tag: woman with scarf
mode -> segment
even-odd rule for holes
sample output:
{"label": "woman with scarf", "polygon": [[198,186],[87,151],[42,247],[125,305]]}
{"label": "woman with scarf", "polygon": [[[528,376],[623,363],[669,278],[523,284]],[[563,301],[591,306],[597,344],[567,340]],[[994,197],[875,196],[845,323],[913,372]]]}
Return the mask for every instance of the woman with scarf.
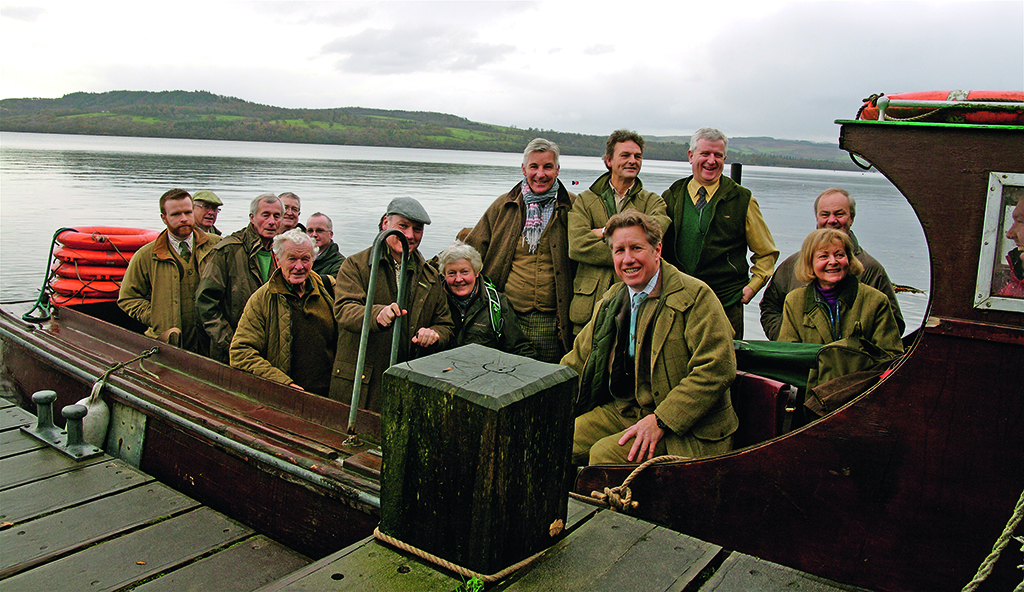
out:
{"label": "woman with scarf", "polygon": [[[894,357],[903,353],[901,338],[888,298],[880,291],[859,281],[857,277],[863,270],[863,264],[852,254],[854,247],[847,233],[831,228],[822,228],[814,231],[803,242],[795,272],[796,278],[810,284],[790,292],[785,299],[782,324],[779,337],[780,341],[820,344],[827,344],[846,339],[854,349],[861,338],[867,341],[883,355]],[[869,357],[854,356],[839,368],[820,368],[812,370],[808,385],[812,388],[830,378],[861,369],[858,365]]]}
{"label": "woman with scarf", "polygon": [[494,201],[465,240],[481,254],[484,275],[492,280],[497,290],[504,293],[517,316],[522,331],[533,344],[539,361],[558,363],[563,355],[572,348],[573,326],[569,318],[575,263],[568,256],[568,213],[577,196],[567,191],[557,178],[559,150],[557,145],[541,137],[530,142],[525,149],[522,167],[524,178],[509,191]]}
{"label": "woman with scarf", "polygon": [[525,336],[519,326],[517,318],[506,297],[497,291],[491,282],[481,275],[482,261],[478,252],[468,244],[457,240],[437,256],[452,318],[455,324],[456,345],[460,346],[472,343],[479,344],[506,352],[534,358],[536,353],[531,341]]}

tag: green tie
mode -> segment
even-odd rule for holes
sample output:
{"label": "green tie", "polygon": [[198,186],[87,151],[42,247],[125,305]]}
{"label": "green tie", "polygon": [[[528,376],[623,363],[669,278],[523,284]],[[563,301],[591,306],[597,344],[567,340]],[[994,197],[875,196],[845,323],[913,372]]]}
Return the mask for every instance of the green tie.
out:
{"label": "green tie", "polygon": [[695,202],[695,206],[700,212],[707,204],[707,190],[702,185],[698,190],[697,194],[699,199]]}
{"label": "green tie", "polygon": [[190,262],[191,252],[186,241],[181,241],[179,244],[179,253],[182,258],[186,263]]}

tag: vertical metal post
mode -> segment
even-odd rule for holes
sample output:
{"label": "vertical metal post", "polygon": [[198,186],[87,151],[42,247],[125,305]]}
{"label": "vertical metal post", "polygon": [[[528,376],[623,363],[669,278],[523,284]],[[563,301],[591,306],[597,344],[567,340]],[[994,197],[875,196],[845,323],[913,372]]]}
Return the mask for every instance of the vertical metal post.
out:
{"label": "vertical metal post", "polygon": [[[406,301],[407,268],[409,256],[409,248],[407,240],[403,233],[396,229],[388,229],[378,234],[374,241],[371,251],[371,267],[364,308],[364,314],[357,357],[349,415],[346,432],[353,436],[361,394],[362,377],[371,323],[376,322],[371,316],[380,264],[381,250],[386,244],[386,239],[393,235],[398,236],[403,248],[403,253],[397,285],[398,294],[397,303],[401,309],[405,311]],[[390,365],[394,365],[397,361],[404,319],[404,315],[396,318],[393,324],[393,332]]]}
{"label": "vertical metal post", "polygon": [[742,170],[742,163],[731,163],[730,168],[730,178],[737,184],[741,184]]}
{"label": "vertical metal post", "polygon": [[35,428],[32,430],[40,439],[53,441],[54,443],[59,442],[59,438],[61,430],[54,425],[53,418],[53,411],[52,406],[57,397],[55,391],[49,390],[42,390],[33,394],[31,398],[36,407],[37,420]]}

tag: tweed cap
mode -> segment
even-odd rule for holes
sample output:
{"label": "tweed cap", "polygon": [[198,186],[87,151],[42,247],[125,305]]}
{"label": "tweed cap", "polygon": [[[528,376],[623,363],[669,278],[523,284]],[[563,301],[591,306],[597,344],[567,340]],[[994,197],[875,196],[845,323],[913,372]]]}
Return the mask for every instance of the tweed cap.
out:
{"label": "tweed cap", "polygon": [[412,221],[429,225],[431,221],[427,213],[419,202],[412,198],[404,197],[400,197],[392,200],[388,205],[386,215],[396,214],[404,217]]}
{"label": "tweed cap", "polygon": [[192,197],[194,202],[200,201],[219,206],[223,206],[223,203],[219,197],[213,192],[209,190],[201,190],[194,193]]}

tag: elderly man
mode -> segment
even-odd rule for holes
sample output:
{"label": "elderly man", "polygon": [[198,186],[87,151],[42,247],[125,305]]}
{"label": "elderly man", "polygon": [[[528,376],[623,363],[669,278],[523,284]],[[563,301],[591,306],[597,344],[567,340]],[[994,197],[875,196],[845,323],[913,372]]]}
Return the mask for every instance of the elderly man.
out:
{"label": "elderly man", "polygon": [[575,340],[574,348],[561,362],[581,374],[572,454],[575,464],[592,464],[639,462],[664,454],[697,458],[729,451],[738,422],[728,390],[737,370],[730,323],[718,298],[706,284],[661,261],[661,227],[655,219],[632,209],[611,216],[604,232],[612,253],[615,273],[622,282],[605,292],[592,318]]}
{"label": "elderly man", "polygon": [[663,230],[671,224],[664,201],[658,194],[644,190],[639,175],[642,163],[644,140],[636,131],[618,130],[610,135],[606,142],[606,151],[603,159],[608,171],[597,179],[590,188],[579,195],[568,215],[569,257],[578,263],[574,283],[574,293],[570,311],[570,318],[574,325],[574,335],[578,333],[590,319],[597,301],[616,279],[612,257],[604,238],[604,227],[611,215],[631,208],[652,216]]}
{"label": "elderly man", "polygon": [[[398,279],[403,250],[400,238],[390,236],[377,264],[381,266],[377,274],[370,329],[363,372],[360,407],[377,412],[381,409],[379,390],[382,375],[390,358],[393,325],[397,317],[404,317],[398,361],[405,361],[442,350],[454,340],[454,328],[441,280],[436,270],[425,261],[418,248],[422,238],[424,225],[430,223],[430,218],[417,200],[410,198],[396,198],[389,203],[380,230],[397,229],[405,236],[410,250],[405,284],[407,291],[406,310],[397,305]],[[350,401],[352,391],[371,269],[372,247],[346,258],[338,273],[335,289],[334,312],[339,328],[337,351],[330,393],[332,399]]]}
{"label": "elderly man", "polygon": [[315,241],[318,251],[312,270],[324,278],[329,276],[333,279],[345,258],[340,252],[338,245],[333,240],[333,224],[330,218],[322,213],[316,212],[307,220],[306,233]]}
{"label": "elderly man", "polygon": [[305,227],[299,222],[299,218],[301,211],[300,200],[298,196],[291,192],[280,193],[278,197],[282,201],[284,214],[278,229],[279,234],[286,232],[294,228],[298,228],[305,232]]}
{"label": "elderly man", "polygon": [[1010,225],[1004,237],[1014,242],[1014,247],[1005,255],[1008,266],[1006,284],[998,291],[997,296],[1024,297],[1024,261],[1022,261],[1022,253],[1024,253],[1024,198],[1020,198],[1011,212]]}
{"label": "elderly man", "polygon": [[221,237],[208,234],[194,227],[193,202],[188,193],[182,189],[171,189],[161,196],[159,202],[162,220],[166,228],[156,239],[139,249],[131,259],[120,287],[118,304],[128,315],[146,325],[146,335],[205,355],[208,349],[208,340],[200,325],[195,306],[195,296],[201,272],[205,267],[208,256]]}
{"label": "elderly man", "polygon": [[[665,258],[682,271],[706,282],[720,299],[734,329],[736,339],[743,338],[743,307],[770,279],[779,253],[761,213],[758,203],[749,190],[722,176],[727,146],[727,137],[719,130],[705,127],[697,130],[691,138],[688,154],[693,174],[674,183],[663,195],[672,224],[665,232]],[[748,248],[752,253],[752,266],[748,274],[745,258]]]}
{"label": "elderly man", "polygon": [[[887,296],[900,334],[905,330],[905,323],[892,285],[883,266],[862,248],[851,229],[856,214],[856,201],[847,191],[839,188],[829,188],[822,192],[814,201],[814,206],[817,228],[834,228],[847,234],[853,243],[855,256],[864,265],[864,270],[858,277],[860,282],[877,289]],[[760,303],[760,316],[761,324],[766,336],[771,340],[778,340],[783,318],[783,310],[786,297],[788,293],[807,284],[798,280],[795,272],[800,253],[796,252],[779,265],[766,288]]]}
{"label": "elderly man", "polygon": [[333,299],[318,275],[311,269],[318,250],[312,238],[297,228],[273,238],[273,251],[279,263],[268,282],[255,291],[246,304],[231,342],[230,365],[278,383],[326,396],[329,392],[337,333],[333,310]]}
{"label": "elderly man", "polygon": [[214,234],[218,236],[222,234],[215,226],[218,215],[223,204],[221,200],[214,192],[207,190],[201,190],[194,193],[192,197],[194,208],[193,212],[195,220],[196,227],[207,233]]}
{"label": "elderly man", "polygon": [[523,179],[508,192],[493,202],[467,237],[466,242],[478,250],[483,260],[483,274],[493,281],[497,289],[505,294],[517,315],[524,334],[532,341],[541,361],[556,363],[572,345],[572,324],[569,317],[575,263],[568,255],[568,214],[577,196],[567,191],[557,178],[559,171],[559,147],[544,138],[536,138],[526,146],[522,165]]}
{"label": "elderly man", "polygon": [[250,296],[265,283],[277,265],[270,248],[279,226],[283,213],[281,200],[271,192],[256,197],[250,204],[249,225],[223,239],[217,246],[211,256],[209,264],[203,271],[196,296],[196,306],[200,320],[211,340],[210,357],[228,364],[231,340],[239,319]]}

